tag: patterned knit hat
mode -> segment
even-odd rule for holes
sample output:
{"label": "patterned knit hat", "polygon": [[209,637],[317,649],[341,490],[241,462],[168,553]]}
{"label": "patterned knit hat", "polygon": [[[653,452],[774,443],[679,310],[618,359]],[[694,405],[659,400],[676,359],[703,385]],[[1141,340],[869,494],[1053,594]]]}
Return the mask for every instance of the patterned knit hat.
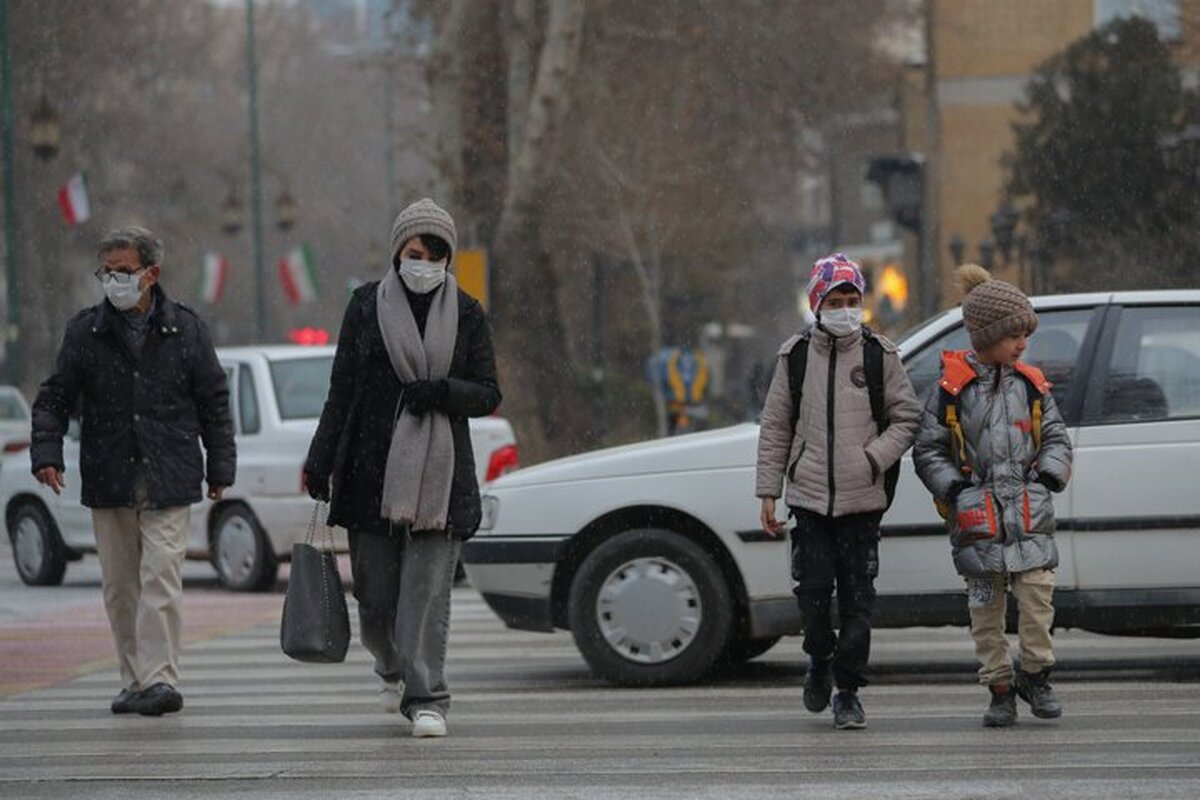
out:
{"label": "patterned knit hat", "polygon": [[1023,333],[1032,334],[1038,326],[1038,318],[1029,300],[1018,287],[1006,282],[994,279],[986,269],[974,264],[967,264],[956,270],[956,277],[964,294],[961,304],[964,323],[970,336],[972,348],[977,352],[984,351],[1006,337]]}
{"label": "patterned knit hat", "polygon": [[449,245],[450,251],[448,265],[452,263],[454,251],[457,247],[457,239],[455,223],[450,214],[430,199],[424,198],[410,205],[398,214],[393,224],[391,235],[391,252],[393,263],[404,244],[414,237],[424,234],[429,234],[439,237]]}
{"label": "patterned knit hat", "polygon": [[858,290],[860,294],[865,294],[866,285],[864,277],[859,265],[840,252],[819,259],[813,266],[806,288],[810,309],[816,313],[827,294],[833,289],[841,285],[847,284]]}

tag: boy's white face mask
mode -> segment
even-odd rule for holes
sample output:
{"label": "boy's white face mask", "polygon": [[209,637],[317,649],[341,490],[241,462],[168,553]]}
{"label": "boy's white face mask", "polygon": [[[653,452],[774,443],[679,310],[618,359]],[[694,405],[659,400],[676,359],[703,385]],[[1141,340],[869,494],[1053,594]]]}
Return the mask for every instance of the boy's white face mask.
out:
{"label": "boy's white face mask", "polygon": [[409,290],[416,294],[426,294],[437,289],[445,282],[446,272],[446,265],[442,261],[434,262],[412,259],[401,259],[399,270],[399,276]]}
{"label": "boy's white face mask", "polygon": [[859,307],[846,307],[836,309],[822,310],[817,317],[821,327],[833,336],[838,337],[848,336],[854,333],[861,327],[863,319],[863,309]]}

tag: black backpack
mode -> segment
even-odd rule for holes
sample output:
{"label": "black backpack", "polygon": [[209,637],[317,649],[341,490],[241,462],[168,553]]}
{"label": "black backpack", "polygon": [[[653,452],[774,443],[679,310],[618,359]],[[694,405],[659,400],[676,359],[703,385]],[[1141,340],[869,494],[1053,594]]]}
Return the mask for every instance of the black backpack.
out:
{"label": "black backpack", "polygon": [[[884,349],[872,330],[862,326],[864,369],[872,415],[881,436],[890,424],[885,411],[884,384]],[[792,410],[790,430],[794,431],[798,419],[807,359],[810,335],[806,332],[795,344],[788,356],[789,386],[792,402]],[[899,461],[885,472],[884,485],[888,509],[893,502],[900,469]]]}

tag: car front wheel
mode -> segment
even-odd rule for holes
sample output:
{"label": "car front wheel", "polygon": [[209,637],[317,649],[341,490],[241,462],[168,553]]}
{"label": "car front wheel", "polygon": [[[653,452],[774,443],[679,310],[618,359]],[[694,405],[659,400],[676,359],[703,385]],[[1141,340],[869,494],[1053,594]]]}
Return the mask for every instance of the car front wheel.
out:
{"label": "car front wheel", "polygon": [[728,646],[734,628],[734,602],[728,583],[715,560],[697,542],[669,530],[641,529],[624,532],[605,541],[584,560],[574,578],[569,599],[569,619],[575,642],[592,669],[600,676],[616,684],[639,686],[691,683],[709,672]]}
{"label": "car front wheel", "polygon": [[63,581],[66,569],[66,553],[56,526],[43,506],[36,502],[23,502],[9,513],[9,530],[14,562],[21,580],[27,585],[34,586],[60,585]]}
{"label": "car front wheel", "polygon": [[236,591],[265,591],[274,585],[277,574],[277,562],[267,537],[250,509],[240,504],[226,505],[216,512],[212,524],[210,560],[217,572],[220,582],[229,589]]}

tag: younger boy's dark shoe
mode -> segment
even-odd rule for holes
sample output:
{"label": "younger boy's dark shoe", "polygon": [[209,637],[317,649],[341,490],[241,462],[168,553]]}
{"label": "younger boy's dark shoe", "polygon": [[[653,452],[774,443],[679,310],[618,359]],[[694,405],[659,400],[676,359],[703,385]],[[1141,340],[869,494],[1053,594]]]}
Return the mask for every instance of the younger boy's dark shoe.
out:
{"label": "younger boy's dark shoe", "polygon": [[138,693],[129,688],[123,688],[114,698],[111,704],[111,710],[113,714],[125,714],[134,713],[133,700]]}
{"label": "younger boy's dark shoe", "polygon": [[1010,685],[995,685],[988,688],[991,693],[991,702],[983,717],[983,726],[988,727],[1007,727],[1013,725],[1017,721],[1016,700],[1016,694]]}
{"label": "younger boy's dark shoe", "polygon": [[159,716],[165,713],[172,713],[181,710],[183,706],[183,699],[181,694],[173,687],[165,683],[157,683],[152,686],[136,694],[131,701],[132,710],[139,714],[146,716]]}
{"label": "younger boy's dark shoe", "polygon": [[803,702],[806,709],[813,713],[819,713],[825,710],[829,705],[833,687],[832,660],[811,658],[804,685]]}
{"label": "younger boy's dark shoe", "polygon": [[1048,681],[1050,670],[1046,669],[1036,673],[1029,673],[1019,669],[1015,679],[1014,687],[1021,698],[1028,703],[1034,716],[1044,719],[1054,719],[1062,716],[1062,706]]}
{"label": "younger boy's dark shoe", "polygon": [[839,691],[833,701],[834,728],[841,730],[852,729],[861,729],[866,727],[865,713],[857,695],[857,691]]}

